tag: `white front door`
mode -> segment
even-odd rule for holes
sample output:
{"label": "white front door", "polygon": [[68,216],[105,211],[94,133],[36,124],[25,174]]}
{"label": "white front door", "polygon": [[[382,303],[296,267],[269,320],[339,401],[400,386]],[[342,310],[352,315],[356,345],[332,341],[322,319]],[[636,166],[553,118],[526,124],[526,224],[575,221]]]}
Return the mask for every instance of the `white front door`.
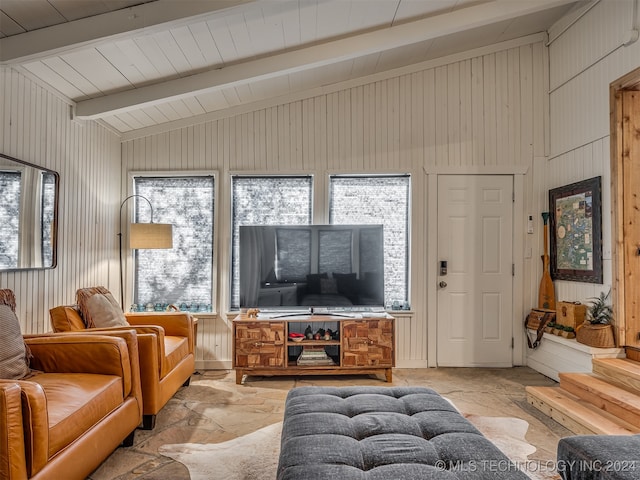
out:
{"label": "white front door", "polygon": [[[437,366],[462,366],[509,367],[513,365],[512,356],[513,323],[512,319],[513,287],[512,259],[513,244],[513,177],[509,175],[438,175],[438,231],[437,358]],[[439,270],[446,261],[446,274]]]}

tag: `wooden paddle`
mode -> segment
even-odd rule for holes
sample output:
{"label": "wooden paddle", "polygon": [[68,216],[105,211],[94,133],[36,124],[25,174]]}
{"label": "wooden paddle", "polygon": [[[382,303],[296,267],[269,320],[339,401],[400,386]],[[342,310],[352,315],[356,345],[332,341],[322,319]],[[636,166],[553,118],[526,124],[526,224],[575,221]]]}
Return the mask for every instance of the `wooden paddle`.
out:
{"label": "wooden paddle", "polygon": [[543,262],[543,272],[539,287],[538,308],[545,309],[556,310],[556,305],[555,294],[553,282],[550,273],[550,267],[548,251],[548,226],[549,212],[543,212],[542,216],[544,223],[543,233],[544,237],[544,253],[541,257]]}

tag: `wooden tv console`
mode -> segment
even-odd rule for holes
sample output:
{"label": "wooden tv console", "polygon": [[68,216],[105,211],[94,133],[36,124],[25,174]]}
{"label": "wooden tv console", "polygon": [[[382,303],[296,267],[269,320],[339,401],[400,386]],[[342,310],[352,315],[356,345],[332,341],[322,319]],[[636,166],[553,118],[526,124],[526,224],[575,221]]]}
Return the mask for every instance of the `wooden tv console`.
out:
{"label": "wooden tv console", "polygon": [[[274,376],[279,375],[312,375],[367,374],[383,373],[387,382],[392,382],[392,369],[395,365],[394,345],[395,341],[395,319],[387,314],[371,314],[363,313],[356,318],[328,315],[305,315],[275,318],[249,318],[246,313],[242,313],[233,320],[233,367],[236,371],[236,383],[241,385],[244,375]],[[332,365],[298,365],[298,359],[303,349],[309,347],[315,350],[324,349],[333,361]],[[328,329],[339,332],[338,339],[292,341],[289,337],[290,332],[302,333],[310,325],[314,333],[320,328]]]}

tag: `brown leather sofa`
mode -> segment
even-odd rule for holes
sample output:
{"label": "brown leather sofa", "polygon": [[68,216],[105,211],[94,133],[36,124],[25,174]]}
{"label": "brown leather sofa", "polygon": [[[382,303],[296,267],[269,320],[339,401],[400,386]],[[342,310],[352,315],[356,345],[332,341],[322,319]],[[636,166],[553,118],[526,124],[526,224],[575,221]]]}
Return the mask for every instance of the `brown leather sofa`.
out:
{"label": "brown leather sofa", "polygon": [[[196,325],[195,319],[188,312],[164,312],[151,314],[141,313],[125,313],[126,320],[137,333],[143,406],[143,429],[154,429],[156,415],[181,386],[187,386],[195,368],[195,347]],[[59,306],[50,310],[51,323],[55,332],[79,332],[99,334],[110,333],[128,327],[88,328],[76,306]]]}
{"label": "brown leather sofa", "polygon": [[115,336],[93,335],[70,335],[54,334],[25,336],[25,342],[32,355],[30,366],[33,375],[20,380],[0,380],[0,478],[8,480],[21,479],[84,479],[93,471],[121,444],[132,446],[134,433],[142,418],[142,404],[136,335],[133,330],[123,330]]}

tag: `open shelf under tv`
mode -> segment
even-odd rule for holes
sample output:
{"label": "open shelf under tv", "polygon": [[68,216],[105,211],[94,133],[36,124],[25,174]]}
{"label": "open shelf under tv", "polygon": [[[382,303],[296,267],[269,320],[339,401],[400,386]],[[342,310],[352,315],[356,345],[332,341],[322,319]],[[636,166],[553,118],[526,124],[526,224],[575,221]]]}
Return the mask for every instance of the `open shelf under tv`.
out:
{"label": "open shelf under tv", "polygon": [[[328,314],[318,315],[309,314],[292,317],[268,318],[264,319],[249,317],[244,313],[237,316],[233,322],[234,342],[233,347],[233,367],[236,371],[236,383],[241,384],[245,375],[250,376],[366,374],[383,374],[386,381],[392,382],[392,369],[395,365],[394,339],[395,335],[395,325],[394,318],[385,313],[379,312],[373,317],[364,312],[356,318]],[[299,365],[298,360],[304,348],[324,349],[327,357],[333,360],[333,364]],[[315,332],[320,328],[329,329],[337,333],[337,338],[314,340],[306,339],[296,342],[288,338],[290,332],[302,333],[308,326]]]}

